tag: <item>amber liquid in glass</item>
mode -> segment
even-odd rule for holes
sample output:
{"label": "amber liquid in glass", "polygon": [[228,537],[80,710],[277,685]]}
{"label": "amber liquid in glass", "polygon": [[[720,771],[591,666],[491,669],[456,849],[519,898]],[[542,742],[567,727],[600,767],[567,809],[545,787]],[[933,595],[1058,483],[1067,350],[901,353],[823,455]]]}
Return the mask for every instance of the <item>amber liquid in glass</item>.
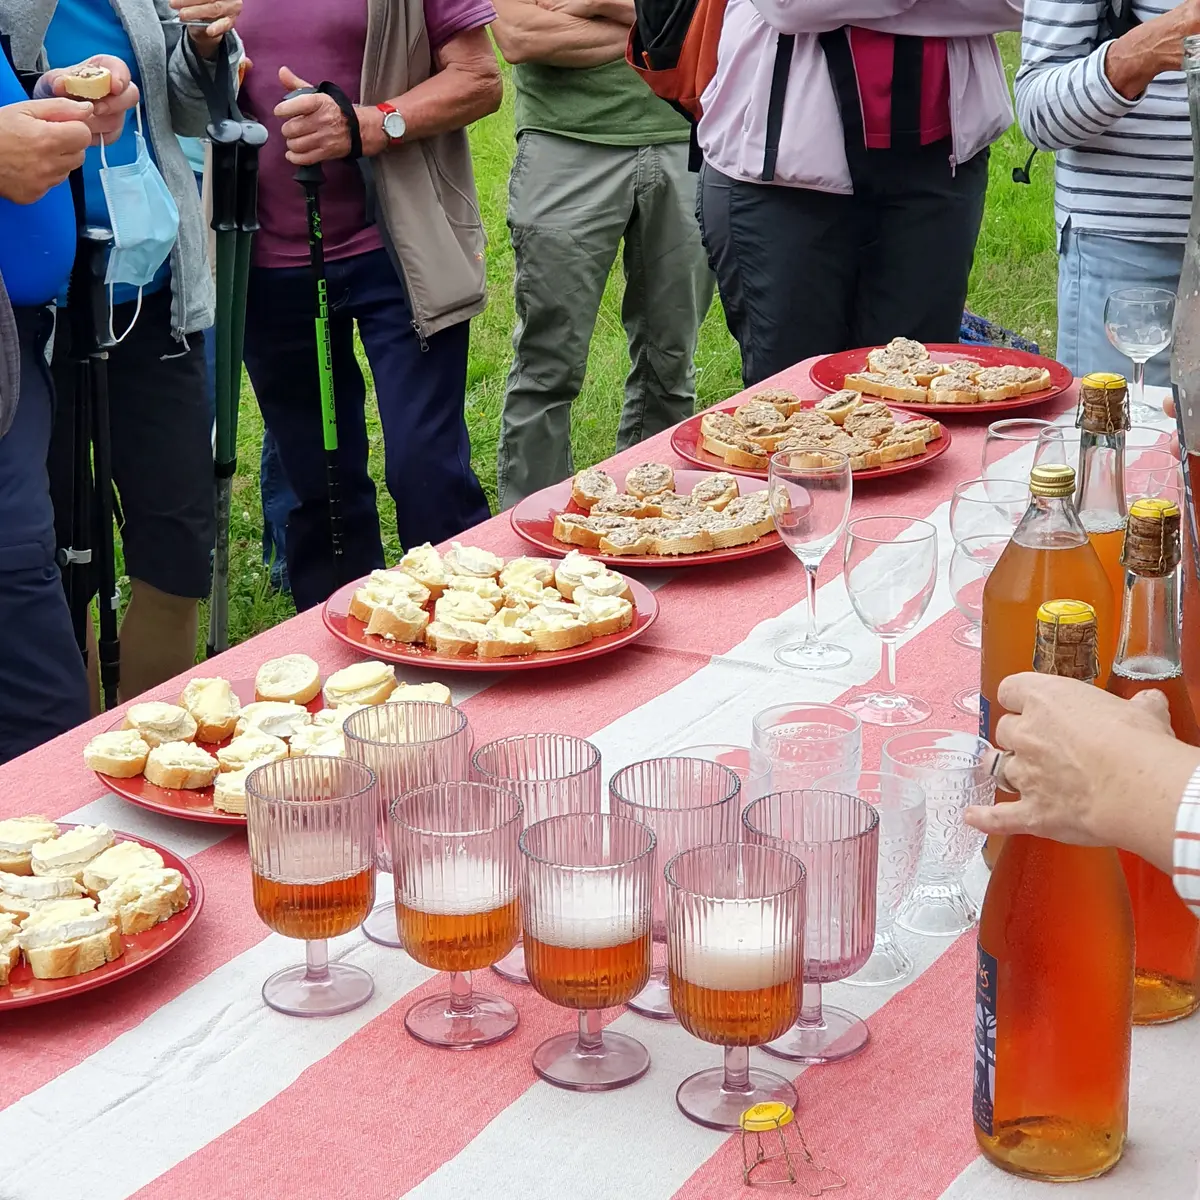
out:
{"label": "amber liquid in glass", "polygon": [[723,1046],[744,1046],[761,1045],[783,1035],[793,1023],[800,1007],[801,981],[798,974],[768,986],[745,990],[729,990],[698,986],[669,970],[668,975],[672,1006],[682,1027],[700,1040]]}
{"label": "amber liquid in glass", "polygon": [[1182,654],[1183,672],[1190,698],[1193,713],[1200,712],[1200,579],[1197,574],[1196,548],[1193,531],[1200,529],[1200,452],[1186,455],[1185,466],[1191,486],[1190,491],[1191,512],[1184,514],[1183,546],[1182,625]]}
{"label": "amber liquid in glass", "polygon": [[268,927],[285,936],[307,940],[327,939],[350,932],[362,923],[373,904],[375,892],[375,873],[373,866],[355,875],[322,883],[290,883],[271,880],[252,870],[253,899],[258,914]]}
{"label": "amber liquid in glass", "polygon": [[615,1007],[625,1003],[639,992],[649,979],[651,943],[649,930],[643,935],[623,944],[601,947],[560,946],[540,941],[526,934],[523,940],[525,964],[531,982],[539,993],[556,1005],[580,1009],[594,1009]]}
{"label": "amber liquid in glass", "polygon": [[409,907],[397,900],[396,906],[398,930],[405,950],[417,961],[436,970],[450,972],[467,972],[491,966],[502,958],[515,946],[520,929],[520,907],[517,898],[506,903],[480,912],[428,912]]}

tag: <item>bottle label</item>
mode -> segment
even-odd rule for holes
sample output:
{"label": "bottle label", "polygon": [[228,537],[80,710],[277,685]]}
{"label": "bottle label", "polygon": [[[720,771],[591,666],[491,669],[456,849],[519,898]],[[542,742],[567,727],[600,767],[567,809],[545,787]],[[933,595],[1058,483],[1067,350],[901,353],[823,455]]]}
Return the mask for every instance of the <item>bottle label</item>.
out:
{"label": "bottle label", "polygon": [[996,1050],[996,960],[979,944],[977,948],[973,1114],[975,1125],[987,1136],[993,1135],[993,1106],[995,1090]]}
{"label": "bottle label", "polygon": [[978,736],[982,739],[990,741],[991,737],[989,729],[990,723],[990,701],[981,691],[979,703],[979,719]]}

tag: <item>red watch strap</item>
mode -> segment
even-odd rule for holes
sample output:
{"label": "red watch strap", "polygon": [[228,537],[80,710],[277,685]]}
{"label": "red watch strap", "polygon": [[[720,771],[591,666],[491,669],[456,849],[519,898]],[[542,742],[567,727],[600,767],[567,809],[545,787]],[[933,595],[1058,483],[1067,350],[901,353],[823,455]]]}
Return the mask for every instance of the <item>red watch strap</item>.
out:
{"label": "red watch strap", "polygon": [[397,112],[398,111],[394,105],[388,102],[381,102],[376,105],[377,109],[384,113],[385,115]]}

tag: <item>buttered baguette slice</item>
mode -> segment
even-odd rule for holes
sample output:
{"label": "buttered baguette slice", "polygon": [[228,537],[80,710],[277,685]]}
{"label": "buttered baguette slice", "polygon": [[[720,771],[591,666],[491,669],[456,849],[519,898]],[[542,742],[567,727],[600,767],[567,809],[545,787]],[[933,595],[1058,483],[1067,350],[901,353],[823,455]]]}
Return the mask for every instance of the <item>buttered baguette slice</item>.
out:
{"label": "buttered baguette slice", "polygon": [[130,707],[124,717],[123,728],[137,730],[151,748],[166,742],[177,741],[194,741],[197,731],[197,722],[184,707],[163,702],[144,702]]}
{"label": "buttered baguette slice", "polygon": [[151,747],[136,729],[122,729],[104,732],[92,738],[85,747],[83,753],[85,764],[89,769],[114,778],[131,778],[142,774]]}
{"label": "buttered baguette slice", "polygon": [[215,810],[237,815],[245,815],[247,808],[246,781],[249,775],[259,764],[238,770],[224,771],[217,775],[213,785],[213,806]]}
{"label": "buttered baguette slice", "polygon": [[449,706],[453,703],[450,689],[442,683],[432,681],[421,684],[409,684],[401,682],[389,698],[389,703],[398,702],[430,702]]}
{"label": "buttered baguette slice", "polygon": [[[216,756],[221,772],[237,771],[279,760],[288,756],[288,745],[281,738],[252,729],[236,737],[225,746],[216,751]],[[297,733],[307,726],[299,726]]]}
{"label": "buttered baguette slice", "polygon": [[181,873],[177,870],[160,866],[145,867],[123,875],[99,893],[98,913],[116,919],[123,935],[133,935],[144,932],[186,908],[189,902],[189,896]]}
{"label": "buttered baguette slice", "polygon": [[18,938],[18,927],[15,917],[0,911],[0,986],[8,985],[11,969],[17,965],[21,953]]}
{"label": "buttered baguette slice", "polygon": [[387,640],[405,643],[423,642],[426,628],[429,622],[429,613],[405,597],[397,597],[389,601],[378,604],[372,610],[366,624],[365,633],[372,636],[379,636]]}
{"label": "buttered baguette slice", "polygon": [[258,701],[290,702],[303,705],[312,701],[320,691],[320,676],[318,664],[309,656],[302,654],[291,654],[267,661],[260,666],[255,679],[255,694]]}
{"label": "buttered baguette slice", "polygon": [[213,743],[223,741],[233,734],[241,706],[228,680],[221,678],[196,678],[188,682],[181,694],[179,702],[192,716],[197,726],[196,739],[202,742]]}
{"label": "buttered baguette slice", "polygon": [[619,597],[595,595],[581,590],[577,590],[578,603],[583,617],[588,623],[594,637],[604,636],[622,631],[631,625],[633,618],[633,605],[627,600]]}
{"label": "buttered baguette slice", "polygon": [[343,704],[378,704],[384,702],[396,687],[395,670],[393,666],[376,661],[367,661],[355,663],[329,676],[325,683],[323,691],[326,707],[336,707]]}
{"label": "buttered baguette slice", "polygon": [[145,778],[158,786],[172,789],[195,790],[210,786],[219,772],[218,759],[193,743],[183,742],[164,743],[152,749],[146,763]]}
{"label": "buttered baguette slice", "polygon": [[257,701],[244,707],[238,721],[236,731],[239,736],[253,731],[277,738],[287,738],[293,735],[297,730],[310,722],[311,716],[304,706],[291,701]]}
{"label": "buttered baguette slice", "polygon": [[0,870],[16,874],[27,875],[31,874],[30,860],[32,847],[37,843],[57,838],[60,833],[58,825],[43,816],[24,816],[0,821]]}
{"label": "buttered baguette slice", "polygon": [[94,896],[117,881],[120,877],[145,868],[162,868],[164,864],[161,856],[156,850],[133,841],[124,841],[109,847],[84,867],[82,881],[84,887]]}
{"label": "buttered baguette slice", "polygon": [[290,757],[301,757],[315,755],[330,757],[345,757],[345,740],[343,731],[340,727],[310,725],[299,731],[290,741],[288,751]]}
{"label": "buttered baguette slice", "polygon": [[52,841],[38,843],[31,850],[31,867],[34,875],[69,874],[81,879],[83,866],[114,843],[114,834],[106,825],[81,826],[68,830]]}
{"label": "buttered baguette slice", "polygon": [[85,973],[116,959],[123,953],[119,923],[112,915],[100,912],[91,900],[58,900],[42,907],[23,922],[18,935],[18,942],[35,977],[41,979],[63,978]]}
{"label": "buttered baguette slice", "polygon": [[79,899],[83,893],[83,887],[75,877],[70,875],[51,875],[47,876],[17,875],[0,871],[0,913],[10,914],[18,921],[22,921],[44,904],[64,899]]}
{"label": "buttered baguette slice", "polygon": [[447,571],[440,554],[433,545],[427,542],[411,549],[403,556],[398,565],[400,570],[411,576],[429,590],[432,599],[436,599],[445,588]]}

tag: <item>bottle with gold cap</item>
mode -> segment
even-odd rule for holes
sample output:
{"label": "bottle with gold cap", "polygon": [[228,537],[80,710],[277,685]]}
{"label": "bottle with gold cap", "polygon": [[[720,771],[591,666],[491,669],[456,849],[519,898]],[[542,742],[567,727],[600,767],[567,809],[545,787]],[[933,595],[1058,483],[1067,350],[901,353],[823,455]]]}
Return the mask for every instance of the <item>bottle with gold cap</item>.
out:
{"label": "bottle with gold cap", "polygon": [[[1118,647],[1107,689],[1126,699],[1150,687],[1164,692],[1177,739],[1200,746],[1200,733],[1182,672],[1178,612],[1181,512],[1174,500],[1142,497],[1131,505],[1122,559],[1126,573]],[[1200,1007],[1200,923],[1179,897],[1169,876],[1135,855],[1122,851],[1120,857],[1129,887],[1136,932],[1135,1024],[1156,1024],[1185,1017]]]}
{"label": "bottle with gold cap", "polygon": [[[997,700],[998,685],[1006,676],[1029,669],[1029,638],[1040,604],[1057,597],[1069,596],[1084,600],[1095,608],[1099,632],[1100,685],[1106,685],[1114,648],[1117,612],[1109,580],[1080,520],[1074,501],[1076,472],[1066,465],[1047,464],[1034,467],[1030,479],[1031,503],[986,581],[982,599],[980,736],[994,742],[995,726],[1003,712]],[[998,799],[1013,799],[1010,793],[999,793]]]}
{"label": "bottle with gold cap", "polygon": [[1076,502],[1082,523],[1110,581],[1114,598],[1114,607],[1119,609],[1124,583],[1124,570],[1120,561],[1127,513],[1124,470],[1126,433],[1129,427],[1128,387],[1123,376],[1109,373],[1093,373],[1081,380],[1077,422],[1081,430]]}
{"label": "bottle with gold cap", "polygon": [[[1009,1172],[1037,1179],[1062,1182],[1090,1178],[1110,1170],[1121,1157],[1126,1139],[1134,975],[1133,923],[1128,890],[1114,849],[1068,845],[1028,835],[1008,836],[993,869],[980,918],[977,957],[973,1114],[977,1141],[986,1158]],[[1056,599],[1038,607],[1033,669],[1092,682],[1098,669],[1096,612],[1082,601]]]}

